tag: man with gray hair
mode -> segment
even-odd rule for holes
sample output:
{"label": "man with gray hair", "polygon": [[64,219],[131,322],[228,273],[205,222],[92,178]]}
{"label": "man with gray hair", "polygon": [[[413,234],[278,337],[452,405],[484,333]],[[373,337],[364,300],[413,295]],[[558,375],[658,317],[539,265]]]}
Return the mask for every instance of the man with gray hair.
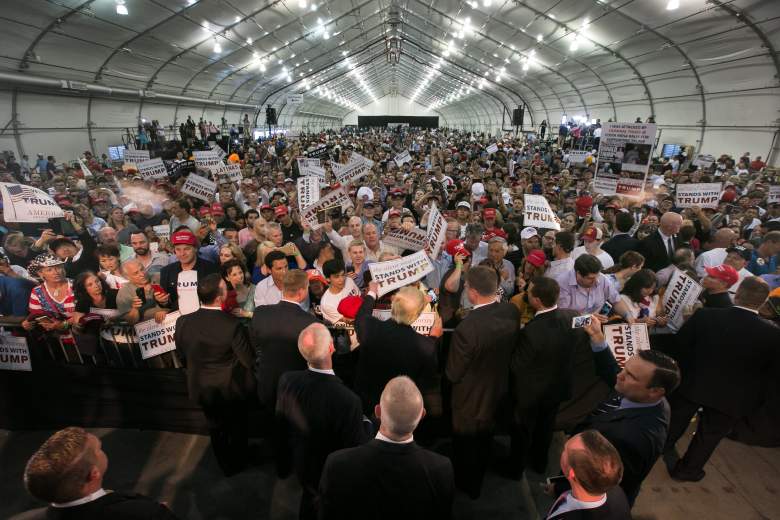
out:
{"label": "man with gray hair", "polygon": [[452,464],[447,458],[422,448],[415,443],[413,433],[425,413],[422,395],[412,380],[406,376],[398,376],[388,382],[374,411],[381,424],[375,439],[359,447],[337,451],[327,458],[320,483],[320,519],[364,519],[367,511],[371,511],[370,517],[378,519],[417,519],[450,518],[454,492]]}
{"label": "man with gray hair", "polygon": [[400,289],[393,297],[391,307],[391,319],[383,321],[371,315],[378,292],[378,284],[372,281],[369,285],[369,289],[355,318],[355,329],[360,347],[360,354],[356,371],[354,388],[362,400],[364,414],[370,415],[386,383],[392,378],[400,374],[408,374],[422,390],[427,399],[438,398],[437,358],[435,338],[442,335],[441,321],[437,313],[435,317],[435,322],[428,336],[417,333],[411,326],[418,318],[425,305],[423,294],[419,289],[407,286]]}
{"label": "man with gray hair", "polygon": [[288,475],[292,466],[303,489],[299,512],[300,519],[316,518],[315,502],[320,475],[327,456],[334,451],[359,445],[367,441],[373,433],[372,423],[362,415],[360,399],[333,372],[331,355],[335,351],[332,336],[322,323],[313,323],[302,330],[298,338],[298,350],[307,363],[307,369],[287,372],[279,379],[276,405],[275,452],[278,474],[283,477]]}

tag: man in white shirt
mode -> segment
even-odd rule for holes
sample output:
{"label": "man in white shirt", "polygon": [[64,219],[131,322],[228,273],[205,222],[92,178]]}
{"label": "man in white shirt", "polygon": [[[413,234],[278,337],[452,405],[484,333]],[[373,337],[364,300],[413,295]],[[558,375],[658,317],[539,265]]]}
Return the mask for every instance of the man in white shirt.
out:
{"label": "man in white shirt", "polygon": [[177,228],[183,225],[187,226],[193,233],[197,233],[200,227],[200,222],[189,213],[191,207],[188,201],[184,199],[179,199],[181,200],[174,201],[171,207],[171,218],[169,223],[170,227],[170,232],[174,233]]}
{"label": "man in white shirt", "polygon": [[601,262],[604,269],[608,269],[614,265],[614,261],[609,253],[602,250],[600,246],[603,242],[603,233],[601,229],[593,226],[585,231],[582,235],[584,245],[576,248],[572,251],[571,257],[574,262],[582,254],[589,254],[598,258]]}
{"label": "man in white shirt", "polygon": [[729,296],[733,302],[737,291],[742,282],[747,278],[753,276],[751,272],[745,268],[752,256],[752,254],[750,250],[742,246],[733,246],[726,249],[726,256],[724,259],[723,264],[731,266],[736,270],[739,277],[737,282],[728,289]]}
{"label": "man in white shirt", "polygon": [[383,253],[387,253],[393,255],[398,255],[399,253],[395,247],[386,245],[380,239],[377,227],[373,224],[369,223],[363,225],[363,235],[366,246],[366,261],[378,262]]}
{"label": "man in white shirt", "polygon": [[264,260],[264,264],[271,274],[256,285],[255,296],[255,306],[268,305],[272,305],[278,303],[282,298],[284,276],[288,269],[288,263],[285,254],[277,249],[268,253]]}
{"label": "man in white shirt", "polygon": [[563,274],[571,271],[574,267],[574,260],[571,254],[574,248],[575,238],[573,233],[566,231],[556,232],[553,250],[554,260],[550,264],[545,274],[546,277],[555,278]]}
{"label": "man in white shirt", "polygon": [[330,323],[335,324],[339,322],[343,322],[343,316],[338,310],[338,306],[341,301],[348,296],[355,296],[360,294],[360,290],[352,279],[345,274],[345,265],[340,259],[333,259],[325,262],[323,269],[323,273],[329,284],[328,288],[323,295],[321,299],[321,308],[323,316]]}
{"label": "man in white shirt", "polygon": [[722,228],[715,233],[712,240],[712,249],[711,249],[700,254],[695,261],[695,268],[698,276],[702,277],[706,276],[706,267],[714,267],[723,264],[727,254],[727,249],[732,246],[737,238],[737,234],[730,228]]}
{"label": "man in white shirt", "polygon": [[143,232],[140,231],[131,233],[130,238],[130,243],[135,254],[134,258],[140,261],[143,266],[146,273],[151,276],[159,275],[161,269],[171,262],[171,258],[168,254],[160,252],[152,252],[146,235]]}

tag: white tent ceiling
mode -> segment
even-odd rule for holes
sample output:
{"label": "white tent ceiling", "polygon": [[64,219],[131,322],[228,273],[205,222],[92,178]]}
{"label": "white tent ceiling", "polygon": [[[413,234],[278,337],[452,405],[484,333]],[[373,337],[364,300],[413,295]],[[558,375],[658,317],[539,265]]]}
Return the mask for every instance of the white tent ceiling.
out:
{"label": "white tent ceiling", "polygon": [[[702,141],[706,131],[736,127],[772,134],[777,126],[780,25],[780,3],[776,0],[679,0],[679,8],[667,10],[668,0],[533,0],[513,1],[397,0],[275,0],[4,0],[0,20],[1,70],[143,91],[150,103],[155,93],[259,106],[270,103],[282,108],[288,93],[305,93],[305,104],[281,109],[289,125],[314,114],[333,122],[359,107],[389,95],[406,97],[436,111],[447,125],[492,130],[508,125],[512,108],[525,103],[529,109],[525,125],[546,119],[556,126],[562,116],[626,120],[653,115],[670,133],[685,132],[688,140]],[[395,24],[402,41],[399,64],[388,63],[385,43]],[[128,15],[117,14],[117,2],[125,4]]]}

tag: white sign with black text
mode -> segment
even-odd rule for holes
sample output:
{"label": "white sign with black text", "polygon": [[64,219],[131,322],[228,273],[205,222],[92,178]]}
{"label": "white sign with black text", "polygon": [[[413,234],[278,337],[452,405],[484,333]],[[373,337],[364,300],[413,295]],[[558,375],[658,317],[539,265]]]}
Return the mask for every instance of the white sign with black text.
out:
{"label": "white sign with black text", "polygon": [[411,255],[399,259],[372,263],[368,266],[372,276],[372,280],[378,284],[378,296],[382,296],[396,289],[410,284],[419,280],[432,271],[434,268],[432,263],[425,251],[419,251]]}
{"label": "white sign with black text", "polygon": [[555,214],[550,207],[547,199],[540,195],[524,194],[524,226],[536,227],[560,231],[560,220]]}
{"label": "white sign with black text", "polygon": [[13,336],[3,333],[0,337],[0,370],[25,371],[32,371],[31,360],[29,350],[26,340],[26,338]]}
{"label": "white sign with black text", "polygon": [[139,173],[145,179],[167,179],[168,173],[165,165],[160,157],[136,163],[136,166]]}
{"label": "white sign with black text", "polygon": [[207,178],[201,177],[191,172],[182,188],[180,193],[187,195],[209,202],[211,201],[216,191],[217,187],[216,183]]}
{"label": "white sign with black text", "polygon": [[180,315],[179,311],[167,315],[161,323],[157,323],[154,319],[141,322],[134,326],[143,359],[147,359],[175,350],[176,347],[174,338],[176,326],[176,321]]}

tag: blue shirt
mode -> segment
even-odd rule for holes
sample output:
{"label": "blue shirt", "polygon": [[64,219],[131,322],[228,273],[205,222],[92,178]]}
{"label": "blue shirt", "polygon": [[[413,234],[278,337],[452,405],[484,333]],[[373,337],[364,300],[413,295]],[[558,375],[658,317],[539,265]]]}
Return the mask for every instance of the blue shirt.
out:
{"label": "blue shirt", "polygon": [[19,316],[23,317],[28,315],[28,306],[31,290],[36,284],[29,280],[23,278],[11,277],[0,275],[0,315],[7,316]]}
{"label": "blue shirt", "polygon": [[614,305],[619,301],[620,297],[615,285],[601,272],[592,287],[584,288],[579,286],[576,279],[576,271],[572,268],[555,278],[560,287],[560,293],[558,307],[562,309],[571,309],[583,314],[597,313],[606,301]]}
{"label": "blue shirt", "polygon": [[771,257],[767,260],[761,258],[757,251],[753,250],[751,259],[746,268],[749,271],[755,276],[759,276],[767,274],[774,274],[778,265],[778,256],[776,255]]}

